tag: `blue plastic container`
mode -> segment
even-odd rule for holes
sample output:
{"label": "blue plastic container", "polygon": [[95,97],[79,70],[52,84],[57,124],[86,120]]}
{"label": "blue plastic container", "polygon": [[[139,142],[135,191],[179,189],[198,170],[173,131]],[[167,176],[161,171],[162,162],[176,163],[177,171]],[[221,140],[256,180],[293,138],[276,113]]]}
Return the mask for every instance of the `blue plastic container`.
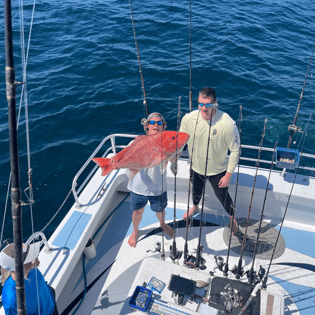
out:
{"label": "blue plastic container", "polygon": [[299,164],[300,158],[300,154],[299,150],[277,147],[276,150],[276,166],[280,168],[293,169],[295,169]]}
{"label": "blue plastic container", "polygon": [[131,298],[130,297],[129,306],[131,307],[139,310],[145,312],[147,309],[152,297],[153,291],[147,288],[141,286],[137,286]]}

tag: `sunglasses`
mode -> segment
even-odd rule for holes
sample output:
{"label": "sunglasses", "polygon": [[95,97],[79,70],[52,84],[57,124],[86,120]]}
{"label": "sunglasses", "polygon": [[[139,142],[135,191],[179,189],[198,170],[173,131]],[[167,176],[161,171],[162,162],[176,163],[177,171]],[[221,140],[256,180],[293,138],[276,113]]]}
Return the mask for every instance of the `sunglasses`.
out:
{"label": "sunglasses", "polygon": [[208,108],[214,106],[218,105],[217,104],[216,102],[214,103],[205,103],[207,104],[202,103],[198,103],[198,106],[202,107],[205,106]]}
{"label": "sunglasses", "polygon": [[163,122],[162,121],[158,121],[150,120],[149,123],[150,125],[154,125],[157,124],[158,126],[162,126],[163,124]]}

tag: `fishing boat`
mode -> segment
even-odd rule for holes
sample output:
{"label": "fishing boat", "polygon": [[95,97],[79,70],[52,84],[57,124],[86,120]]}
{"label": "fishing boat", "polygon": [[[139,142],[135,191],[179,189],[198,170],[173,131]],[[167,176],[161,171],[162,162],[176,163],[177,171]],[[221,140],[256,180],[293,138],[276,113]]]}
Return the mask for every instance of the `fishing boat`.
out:
{"label": "fishing boat", "polygon": [[[176,176],[167,168],[168,205],[166,211],[166,222],[174,228],[175,238],[170,238],[164,234],[152,211],[146,208],[142,218],[137,246],[133,248],[129,246],[128,239],[132,231],[132,222],[127,184],[129,180],[128,169],[117,169],[101,177],[101,169],[91,161],[95,156],[112,157],[125,147],[137,135],[129,134],[112,134],[105,137],[77,173],[72,182],[72,192],[75,202],[53,234],[47,239],[43,233],[34,233],[27,242],[35,240],[42,243],[39,269],[49,285],[55,289],[57,306],[60,314],[212,314],[266,314],[270,315],[293,314],[314,314],[315,270],[315,252],[312,245],[315,240],[315,187],[314,168],[306,165],[314,165],[315,155],[304,154],[302,144],[299,150],[278,147],[268,148],[258,144],[242,145],[241,158],[231,180],[229,191],[234,200],[236,218],[241,231],[233,235],[230,230],[229,219],[210,186],[206,185],[203,210],[186,222],[182,218],[191,203],[189,182],[190,164],[187,151],[183,151],[177,162]],[[305,138],[309,127],[302,130],[296,127],[296,118],[290,128],[290,137],[297,131],[304,131]],[[0,314],[5,314],[2,307]]]}

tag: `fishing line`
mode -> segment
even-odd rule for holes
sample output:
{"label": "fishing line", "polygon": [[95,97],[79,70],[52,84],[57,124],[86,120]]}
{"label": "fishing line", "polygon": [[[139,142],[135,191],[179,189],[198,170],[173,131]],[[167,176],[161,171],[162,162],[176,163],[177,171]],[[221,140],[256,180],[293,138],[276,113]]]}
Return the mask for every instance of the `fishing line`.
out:
{"label": "fishing line", "polygon": [[192,110],[192,57],[191,40],[191,0],[189,0],[189,41],[190,59],[190,83],[189,100],[189,107],[190,113]]}
{"label": "fishing line", "polygon": [[228,265],[229,261],[230,250],[231,244],[233,227],[235,216],[235,212],[237,196],[238,187],[239,179],[240,162],[241,150],[241,144],[242,124],[242,106],[241,104],[239,109],[238,124],[238,130],[240,135],[239,139],[240,143],[239,150],[238,164],[237,171],[237,175],[234,200],[233,206],[232,225],[230,231],[229,243],[228,248],[227,256],[226,261],[223,272],[223,275],[226,276],[228,275],[229,267]]}
{"label": "fishing line", "polygon": [[174,229],[173,234],[173,243],[170,247],[170,258],[174,261],[181,258],[183,252],[177,251],[176,246],[176,241],[175,237],[176,231],[176,197],[177,181],[178,161],[178,151],[177,153],[178,147],[178,136],[180,121],[180,117],[181,113],[180,110],[180,106],[181,96],[179,96],[178,110],[177,121],[176,145],[175,158],[175,164],[174,185],[174,210],[173,225]]}
{"label": "fishing line", "polygon": [[269,171],[269,174],[267,182],[263,204],[260,220],[259,224],[258,231],[255,244],[253,257],[251,269],[249,270],[248,277],[248,281],[249,283],[253,283],[254,271],[254,267],[256,256],[258,245],[261,228],[261,226],[264,216],[265,202],[266,204],[267,195],[269,191],[269,187],[270,179],[273,168],[273,166],[275,158],[276,148],[278,143],[277,140],[274,146],[273,154],[271,164]]}
{"label": "fishing line", "polygon": [[137,52],[137,56],[139,64],[139,69],[141,80],[143,95],[144,101],[143,99],[143,103],[146,113],[147,118],[149,116],[149,112],[146,95],[145,89],[143,76],[141,64],[140,55],[137,40],[133,15],[131,4],[131,1],[129,0],[129,5],[131,14],[131,18],[132,22],[133,30]]}
{"label": "fishing line", "polygon": [[305,135],[300,153],[300,159],[296,168],[295,173],[295,174],[291,188],[290,195],[289,193],[288,199],[284,213],[283,218],[282,216],[281,222],[276,241],[274,247],[273,251],[268,267],[267,271],[263,280],[262,281],[262,288],[264,288],[264,290],[267,286],[266,284],[268,279],[269,273],[271,266],[272,262],[275,252],[278,242],[281,232],[283,225],[284,220],[288,209],[288,205],[289,205],[296,179],[300,163],[302,156],[302,150],[303,152],[305,142],[312,117],[312,114],[311,114],[309,119],[309,123],[308,124],[307,129],[305,129]]}
{"label": "fishing line", "polygon": [[196,258],[196,262],[195,264],[196,268],[199,268],[199,265],[201,261],[201,265],[200,269],[202,270],[206,268],[204,265],[204,260],[201,256],[201,252],[203,248],[204,247],[200,245],[201,240],[201,236],[203,221],[204,204],[205,198],[205,193],[207,178],[207,174],[208,160],[210,141],[212,121],[213,109],[211,109],[211,115],[209,129],[206,158],[205,165],[205,169],[204,184],[202,194],[202,204],[200,218],[200,225],[197,250]]}
{"label": "fishing line", "polygon": [[193,141],[192,146],[192,150],[190,158],[189,180],[188,183],[188,199],[187,203],[186,222],[185,242],[184,247],[184,262],[185,264],[187,260],[188,250],[188,228],[191,223],[189,215],[189,211],[190,195],[191,191],[192,173],[192,165],[194,148],[195,140],[195,136],[198,122],[200,111],[198,111],[195,128],[194,133]]}
{"label": "fishing line", "polygon": [[308,76],[308,75],[312,61],[313,53],[314,55],[315,46],[314,44],[313,49],[310,58],[307,71],[303,85],[302,90],[299,101],[295,116],[293,122],[293,124],[289,126],[288,131],[289,129],[290,134],[287,146],[287,148],[290,148],[291,142],[292,142],[293,134],[298,131],[300,131],[300,128],[295,125],[298,117],[298,114],[305,87]]}
{"label": "fishing line", "polygon": [[260,145],[258,156],[256,171],[254,179],[253,187],[251,195],[250,205],[249,206],[248,216],[246,222],[246,226],[244,234],[243,239],[241,250],[240,257],[238,265],[236,272],[236,276],[235,274],[236,279],[239,279],[243,272],[242,271],[242,261],[246,239],[248,226],[249,225],[249,221],[251,209],[253,198],[258,171],[259,166],[260,162],[260,158],[262,150],[263,142],[265,136],[265,132],[267,123],[267,119],[265,119],[263,131],[262,138]]}

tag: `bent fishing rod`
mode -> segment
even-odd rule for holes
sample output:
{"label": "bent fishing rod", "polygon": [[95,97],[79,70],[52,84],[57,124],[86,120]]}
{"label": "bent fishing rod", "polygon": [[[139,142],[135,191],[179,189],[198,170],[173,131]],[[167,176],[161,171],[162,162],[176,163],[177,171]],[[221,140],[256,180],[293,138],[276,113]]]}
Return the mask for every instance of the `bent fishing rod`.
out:
{"label": "bent fishing rod", "polygon": [[[200,218],[200,226],[199,233],[197,250],[195,266],[197,268],[199,268],[200,262],[202,258],[201,257],[201,252],[203,248],[200,243],[201,243],[201,237],[203,222],[204,203],[205,199],[205,193],[207,177],[208,158],[209,152],[210,140],[212,121],[213,109],[211,109],[211,115],[209,129],[208,140],[207,145],[207,149],[205,165],[205,170],[204,185],[202,195],[202,204]],[[202,264],[202,268],[203,266],[205,270],[205,267],[203,263]],[[202,269],[201,266],[200,269]]]}
{"label": "bent fishing rod", "polygon": [[235,194],[233,206],[233,210],[232,225],[230,231],[230,233],[229,242],[227,255],[226,262],[224,265],[223,275],[226,276],[228,276],[229,266],[228,267],[229,261],[230,249],[231,245],[232,235],[234,220],[235,216],[235,212],[237,195],[239,179],[240,162],[241,150],[241,143],[242,123],[242,105],[240,105],[238,120],[238,128],[240,136],[239,138],[240,140],[239,154],[238,161],[238,166],[236,183]]}
{"label": "bent fishing rod", "polygon": [[173,225],[174,229],[173,236],[173,243],[170,247],[170,257],[174,263],[175,259],[180,259],[182,255],[182,251],[177,251],[176,246],[176,240],[175,236],[176,228],[176,196],[177,184],[176,186],[177,181],[178,161],[178,136],[180,121],[180,117],[181,113],[180,110],[180,106],[181,96],[179,96],[178,112],[177,119],[177,128],[176,143],[175,160],[175,164],[174,185],[174,210]]}
{"label": "bent fishing rod", "polygon": [[137,56],[139,64],[139,72],[140,72],[142,88],[143,92],[143,96],[144,100],[143,99],[143,104],[145,108],[146,115],[148,118],[149,114],[149,110],[147,102],[146,94],[145,89],[143,76],[141,64],[140,55],[137,40],[135,26],[134,22],[132,9],[131,5],[131,1],[129,0],[129,5],[131,14],[131,18],[132,22],[134,35],[136,48],[137,50]]}
{"label": "bent fishing rod", "polygon": [[308,75],[312,61],[313,53],[314,55],[315,46],[314,44],[313,49],[310,58],[307,71],[303,85],[302,90],[299,101],[297,109],[292,125],[289,125],[288,130],[290,133],[289,139],[288,141],[287,148],[291,148],[290,147],[294,133],[300,131],[300,128],[296,126],[296,122],[298,117],[298,114],[305,87],[308,76]]}
{"label": "bent fishing rod", "polygon": [[267,271],[263,280],[262,281],[262,288],[266,290],[267,285],[266,285],[268,278],[271,266],[276,249],[281,232],[283,225],[290,201],[295,183],[300,163],[305,142],[310,124],[312,118],[312,114],[311,113],[309,120],[308,125],[305,129],[305,135],[301,148],[300,155],[300,159],[296,168],[294,177],[290,192],[284,213],[284,214],[281,220],[281,224],[278,233],[271,258],[268,267]]}
{"label": "bent fishing rod", "polygon": [[241,250],[240,257],[238,265],[236,272],[236,276],[235,274],[236,279],[240,279],[241,275],[243,274],[242,269],[242,260],[245,247],[246,238],[247,234],[247,230],[248,228],[250,215],[251,209],[254,193],[255,187],[258,171],[259,166],[260,162],[260,158],[262,150],[263,143],[265,135],[265,132],[267,124],[267,119],[265,119],[263,131],[262,138],[259,150],[257,164],[256,171],[254,179],[253,187],[251,195],[251,197],[248,214],[246,222],[246,226],[243,239]]}
{"label": "bent fishing rod", "polygon": [[194,148],[196,131],[198,123],[200,112],[201,111],[198,111],[195,128],[194,133],[193,141],[192,145],[192,149],[190,159],[189,179],[188,186],[188,199],[187,203],[186,222],[185,242],[184,247],[184,263],[188,262],[187,261],[188,249],[188,228],[190,224],[189,211],[190,195],[191,191],[192,171],[192,165]]}
{"label": "bent fishing rod", "polygon": [[254,265],[257,252],[258,245],[262,222],[264,217],[265,203],[266,203],[267,195],[269,191],[269,187],[271,174],[273,169],[274,160],[275,160],[276,149],[278,142],[277,140],[274,146],[273,154],[268,178],[267,183],[262,209],[259,225],[256,241],[254,249],[254,253],[252,261],[252,265],[251,268],[248,273],[248,282],[252,284],[254,279]]}

